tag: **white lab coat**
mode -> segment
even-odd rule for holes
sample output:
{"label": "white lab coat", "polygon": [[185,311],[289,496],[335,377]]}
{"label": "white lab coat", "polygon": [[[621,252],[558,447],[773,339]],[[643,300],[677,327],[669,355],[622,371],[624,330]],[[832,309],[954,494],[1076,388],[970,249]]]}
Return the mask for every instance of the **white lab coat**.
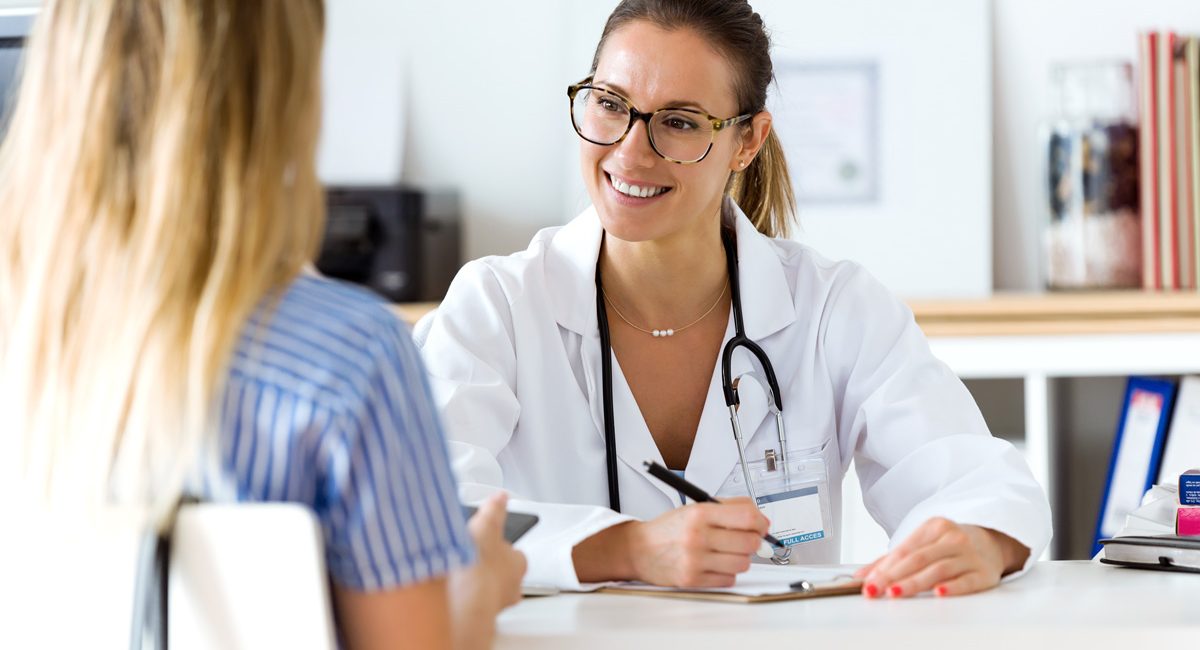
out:
{"label": "white lab coat", "polygon": [[[526,582],[578,588],[571,555],[574,545],[602,529],[632,518],[649,519],[681,504],[678,493],[643,473],[643,460],[663,460],[613,355],[614,415],[622,514],[609,510],[605,464],[600,352],[594,278],[602,230],[593,208],[564,226],[541,230],[524,252],[472,261],[460,271],[439,309],[418,324],[415,334],[431,377],[433,393],[444,418],[453,463],[464,501],[474,501],[502,486],[514,496],[510,508],[538,514],[541,520],[518,545],[529,558]],[[907,307],[855,263],[828,261],[800,243],[763,237],[738,209],[736,228],[746,334],[763,348],[773,362],[781,389],[789,446],[824,447],[833,523],[825,539],[793,548],[793,563],[837,563],[840,544],[841,480],[850,461],[855,458],[867,509],[896,543],[932,516],[1001,530],[1031,549],[1030,562],[1041,554],[1051,535],[1049,505],[1018,450],[991,436],[973,400],[959,379],[933,355]],[[741,469],[723,396],[718,359],[684,477],[714,495]],[[741,390],[740,419],[750,458],[759,458],[776,440],[774,416],[769,418],[763,391],[752,382]],[[747,353],[735,353],[734,375],[753,369]]]}

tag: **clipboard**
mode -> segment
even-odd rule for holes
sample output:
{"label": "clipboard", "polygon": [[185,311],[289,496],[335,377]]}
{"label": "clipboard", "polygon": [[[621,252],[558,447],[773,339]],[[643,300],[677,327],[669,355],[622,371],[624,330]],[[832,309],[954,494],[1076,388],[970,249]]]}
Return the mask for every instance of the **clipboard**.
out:
{"label": "clipboard", "polygon": [[[739,575],[735,586],[724,588],[690,589],[664,587],[634,582],[610,583],[600,588],[596,592],[618,595],[630,595],[734,603],[753,604],[860,594],[863,586],[862,580],[852,578],[853,568],[829,567],[778,566],[763,564],[753,564],[749,571]],[[806,589],[794,589],[790,585],[806,580],[811,586]]]}

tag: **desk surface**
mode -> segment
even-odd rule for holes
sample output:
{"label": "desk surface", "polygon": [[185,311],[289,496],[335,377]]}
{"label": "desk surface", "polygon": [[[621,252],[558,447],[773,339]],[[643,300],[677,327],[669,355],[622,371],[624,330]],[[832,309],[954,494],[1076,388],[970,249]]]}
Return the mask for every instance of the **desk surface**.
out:
{"label": "desk surface", "polygon": [[749,605],[601,594],[571,594],[527,599],[500,616],[497,650],[566,648],[579,649],[652,648],[656,650],[810,648],[956,648],[1074,648],[1078,647],[1169,648],[1196,647],[1200,634],[1200,575],[1124,569],[1087,562],[1042,562],[1027,575],[988,592],[965,597],[867,600],[856,596]]}

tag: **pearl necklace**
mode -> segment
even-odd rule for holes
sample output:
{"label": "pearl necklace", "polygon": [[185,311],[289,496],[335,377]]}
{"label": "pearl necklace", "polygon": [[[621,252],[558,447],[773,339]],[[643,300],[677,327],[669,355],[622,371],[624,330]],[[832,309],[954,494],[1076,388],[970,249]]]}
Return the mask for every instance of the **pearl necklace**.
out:
{"label": "pearl necklace", "polygon": [[601,285],[601,291],[605,301],[624,322],[636,330],[657,337],[665,338],[673,336],[675,333],[680,332],[697,324],[710,314],[718,305],[725,294],[728,287],[729,282],[727,277],[724,285],[716,300],[707,310],[696,319],[690,323],[678,328],[657,329],[649,330],[638,326],[625,317],[609,297]]}

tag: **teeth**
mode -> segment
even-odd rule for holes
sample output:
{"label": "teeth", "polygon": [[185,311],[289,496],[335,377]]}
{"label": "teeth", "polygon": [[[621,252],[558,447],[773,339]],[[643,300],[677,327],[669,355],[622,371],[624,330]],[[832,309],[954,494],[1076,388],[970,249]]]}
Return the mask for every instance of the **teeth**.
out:
{"label": "teeth", "polygon": [[639,198],[649,198],[665,192],[668,188],[664,187],[642,187],[625,183],[610,175],[610,181],[615,190],[623,194]]}

